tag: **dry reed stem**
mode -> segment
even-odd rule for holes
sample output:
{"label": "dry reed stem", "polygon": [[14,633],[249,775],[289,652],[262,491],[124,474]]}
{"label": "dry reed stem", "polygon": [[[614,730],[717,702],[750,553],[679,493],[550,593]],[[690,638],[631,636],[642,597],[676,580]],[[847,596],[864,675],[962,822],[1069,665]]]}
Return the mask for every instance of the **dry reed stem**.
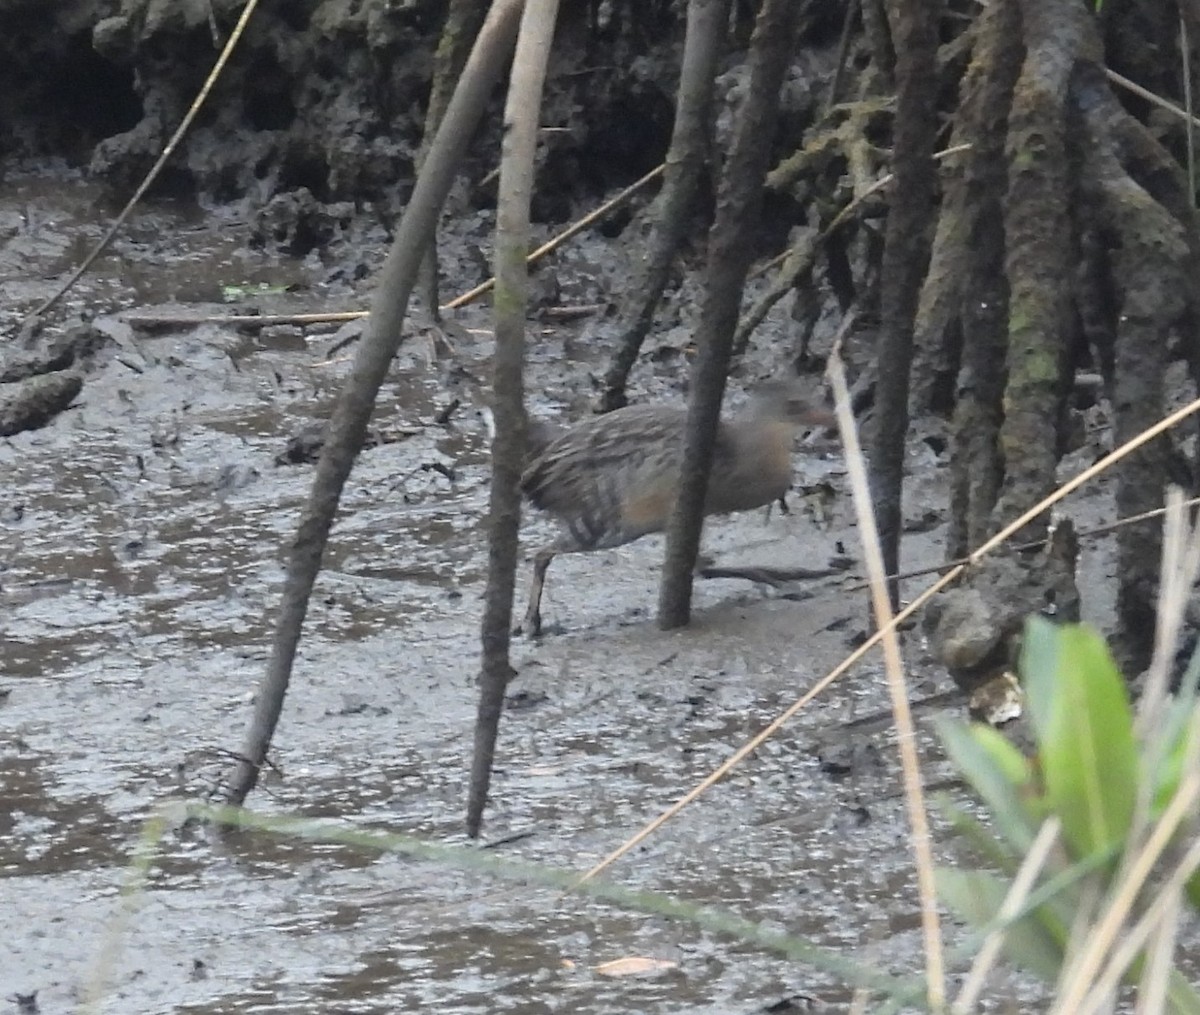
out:
{"label": "dry reed stem", "polygon": [[[1153,519],[1165,515],[1169,509],[1165,507],[1148,510],[1129,516],[1119,518],[1111,522],[1076,531],[1076,538],[1083,539],[1108,534],[1130,525]],[[971,556],[965,556],[934,565],[900,572],[887,576],[889,580],[904,580],[944,572],[958,565],[965,565],[971,562]],[[1044,538],[1010,546],[1010,551],[1017,552],[1038,548],[1047,544],[1048,540]],[[849,593],[869,588],[869,583],[864,582],[840,588],[841,593]],[[1181,502],[1183,507],[1200,505],[1200,495]]]}
{"label": "dry reed stem", "polygon": [[1155,774],[1159,769],[1166,745],[1158,734],[1165,709],[1169,676],[1191,590],[1200,574],[1200,530],[1191,526],[1180,491],[1173,487],[1168,489],[1161,566],[1154,651],[1135,720],[1135,733],[1141,745],[1144,764],[1139,780],[1122,864],[1128,865],[1133,847],[1144,842],[1156,785]]}
{"label": "dry reed stem", "polygon": [[[776,568],[755,568],[735,569],[746,573],[713,575],[710,567],[701,572],[703,577],[736,577],[769,584],[787,581],[833,577],[850,577],[839,572],[814,574],[806,573],[806,569]],[[1129,516],[1120,517],[1111,522],[1076,530],[1076,537],[1080,540],[1109,534],[1125,527],[1165,515],[1168,509],[1164,507],[1145,511]],[[946,572],[956,566],[970,563],[971,557],[964,556],[937,564],[901,571],[887,575],[887,580],[903,580]],[[1042,547],[1048,543],[1048,539],[1043,538],[1009,546],[1010,552],[1021,552]],[[844,595],[871,588],[869,581],[861,581],[855,584],[838,586],[837,594]],[[1200,506],[1200,495],[1183,501],[1182,507]]]}
{"label": "dry reed stem", "polygon": [[369,311],[342,311],[338,312],[309,312],[266,314],[221,314],[207,315],[131,313],[123,315],[122,320],[133,327],[190,326],[205,324],[246,325],[256,325],[267,326],[284,324],[303,325],[347,322],[369,317]]}
{"label": "dry reed stem", "polygon": [[[1084,997],[1078,1010],[1079,1014],[1095,1012],[1106,997],[1116,990],[1125,971],[1137,957],[1151,933],[1161,923],[1168,908],[1177,901],[1186,883],[1200,867],[1200,840],[1194,842],[1171,872],[1142,916],[1122,937],[1113,950],[1109,963],[1096,981],[1091,991]],[[1075,1015],[1076,1009],[1061,1009],[1065,1014]],[[1195,782],[1200,786],[1200,778]]]}
{"label": "dry reed stem", "polygon": [[1195,196],[1197,177],[1193,95],[1190,56],[1191,51],[1187,28],[1187,20],[1181,9],[1179,15],[1179,51],[1182,57],[1181,76],[1184,101],[1184,111],[1188,126],[1186,138],[1188,183],[1189,187],[1188,193]]}
{"label": "dry reed stem", "polygon": [[[666,167],[664,163],[651,170],[638,180],[533,251],[527,258],[527,264],[533,264],[616,207],[625,202],[645,186],[661,175]],[[447,303],[440,309],[455,309],[470,302],[494,288],[495,279],[491,278]]]}
{"label": "dry reed stem", "polygon": [[[894,181],[894,173],[887,173],[857,195],[831,219],[816,238],[814,245],[824,241],[853,214],[856,209],[870,197],[884,189]],[[748,275],[748,279],[753,279],[784,263],[791,254],[794,248],[789,248],[754,268]],[[936,161],[944,160],[950,156],[971,150],[971,143],[962,143],[934,153],[931,157]]]}
{"label": "dry reed stem", "polygon": [[1108,79],[1136,95],[1190,124],[1193,128],[1200,127],[1200,119],[1166,99],[1112,70],[1105,67],[1105,74]]}
{"label": "dry reed stem", "polygon": [[951,1007],[951,1012],[957,1015],[969,1015],[973,1008],[984,985],[988,974],[998,958],[1011,922],[1022,909],[1061,832],[1061,822],[1055,815],[1043,822],[1021,865],[995,918],[999,925],[986,936],[958,996]]}
{"label": "dry reed stem", "polygon": [[1070,975],[1071,969],[1079,954],[1086,945],[1088,932],[1102,903],[1103,888],[1098,879],[1090,878],[1082,881],[1082,889],[1072,915],[1072,921],[1055,985],[1054,996],[1060,996]]}
{"label": "dry reed stem", "polygon": [[829,355],[826,371],[832,390],[861,540],[871,582],[871,593],[878,626],[882,635],[886,678],[896,730],[906,804],[911,828],[911,847],[916,868],[924,944],[927,995],[931,1009],[939,1012],[945,1004],[944,959],[935,881],[930,829],[925,805],[920,766],[916,748],[916,735],[904,670],[869,487],[865,461],[859,443],[840,351],[840,333]]}
{"label": "dry reed stem", "polygon": [[[1116,886],[1112,898],[1099,921],[1089,932],[1087,940],[1063,984],[1063,988],[1053,1010],[1064,1015],[1076,1015],[1085,1011],[1083,1004],[1085,997],[1095,998],[1100,984],[1097,980],[1105,956],[1112,947],[1152,870],[1181,823],[1200,798],[1200,771],[1192,770],[1181,780],[1178,790],[1161,817],[1155,824],[1146,842],[1136,853],[1123,876]],[[1200,710],[1193,719],[1193,738],[1200,734]],[[1117,972],[1118,980],[1123,969]]]}
{"label": "dry reed stem", "polygon": [[[1163,906],[1161,915],[1155,914],[1147,948],[1145,968],[1139,985],[1134,1015],[1156,1015],[1167,1010],[1166,1004],[1171,972],[1174,966],[1174,954],[1182,911],[1182,893],[1165,891],[1160,894]],[[1113,963],[1118,960],[1114,954]]]}
{"label": "dry reed stem", "polygon": [[976,563],[1047,509],[1056,504],[1095,476],[1103,472],[1134,451],[1196,412],[1200,409],[1200,398],[1197,398],[1128,441],[1069,480],[996,534],[969,555],[969,563]]}
{"label": "dry reed stem", "polygon": [[[883,629],[877,631],[775,719],[682,797],[583,874],[575,884],[579,885],[596,876],[642,842],[673,817],[719,781],[774,734],[818,695],[865,656],[883,639]],[[1179,423],[1200,409],[1198,398],[1134,437],[1064,484],[977,549],[967,558],[928,587],[894,617],[889,626],[895,628],[920,610],[931,598],[956,580],[970,564],[976,563],[1022,528],[1043,511],[1057,503],[1099,473],[1104,471],[1150,440]]]}
{"label": "dry reed stem", "polygon": [[[1200,571],[1200,533],[1190,525],[1180,490],[1171,487],[1167,495],[1155,646],[1147,682],[1141,699],[1135,727],[1144,760],[1122,862],[1110,895],[1110,906],[1098,926],[1079,930],[1079,952],[1065,968],[1060,993],[1072,998],[1088,988],[1090,978],[1124,924],[1149,875],[1149,868],[1138,870],[1155,835],[1161,837],[1161,819],[1148,840],[1146,831],[1165,744],[1159,734],[1166,701],[1168,677],[1190,591]],[[1147,926],[1147,933],[1155,932],[1155,947],[1143,978],[1151,1001],[1166,989],[1178,920],[1178,907],[1167,900],[1162,921],[1156,926]],[[1132,957],[1120,966],[1114,953],[1109,958],[1106,974],[1100,978],[1115,987]],[[1200,769],[1194,741],[1182,770],[1193,775]],[[1092,986],[1087,1002],[1093,1009],[1104,1003],[1104,995]],[[1125,912],[1116,918],[1118,904],[1125,906]],[[1200,713],[1193,717],[1193,724],[1200,724]]]}
{"label": "dry reed stem", "polygon": [[22,326],[30,324],[58,302],[74,285],[107,247],[153,183],[193,122],[231,56],[260,0],[248,0],[216,62],[181,122],[156,161],[109,229],[93,249],[59,289],[26,317]]}
{"label": "dry reed stem", "polygon": [[1149,748],[1160,743],[1153,733],[1157,727],[1166,701],[1169,673],[1177,646],[1191,589],[1200,574],[1200,531],[1190,525],[1185,510],[1189,502],[1184,502],[1180,491],[1173,487],[1168,490],[1163,543],[1155,644],[1147,681],[1142,693],[1135,730]]}
{"label": "dry reed stem", "polygon": [[[1167,499],[1154,652],[1139,705],[1134,731],[1142,744],[1143,765],[1127,843],[1140,843],[1143,839],[1155,789],[1155,773],[1159,770],[1166,745],[1160,736],[1155,735],[1165,711],[1170,669],[1176,652],[1191,589],[1200,571],[1200,545],[1187,513],[1187,504],[1178,488],[1172,487],[1167,490]],[[1148,1014],[1164,1011],[1182,910],[1181,893],[1165,894],[1163,915],[1152,930],[1134,1012]]]}
{"label": "dry reed stem", "polygon": [[1197,533],[1191,530],[1185,513],[1180,491],[1173,486],[1167,490],[1154,648],[1145,687],[1140,699],[1134,728],[1146,762],[1140,775],[1123,860],[1126,865],[1130,861],[1132,845],[1143,843],[1155,787],[1154,777],[1164,746],[1157,732],[1166,700],[1168,678],[1190,590],[1200,568],[1200,548],[1195,543]]}
{"label": "dry reed stem", "polygon": [[[883,632],[878,630],[790,706],[691,790],[581,876],[575,885],[580,885],[598,874],[640,843],[710,788],[767,740],[817,696],[864,657],[882,640]],[[895,616],[890,625],[893,629],[914,614],[935,594],[954,580],[965,569],[961,565],[957,571],[945,576]]]}

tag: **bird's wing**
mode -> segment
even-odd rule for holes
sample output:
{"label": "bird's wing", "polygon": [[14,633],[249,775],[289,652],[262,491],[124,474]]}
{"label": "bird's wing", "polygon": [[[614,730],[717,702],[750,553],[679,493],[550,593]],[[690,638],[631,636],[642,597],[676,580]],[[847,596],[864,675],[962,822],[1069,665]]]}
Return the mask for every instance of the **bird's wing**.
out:
{"label": "bird's wing", "polygon": [[630,492],[642,477],[677,469],[685,416],[684,410],[636,406],[583,421],[550,443],[522,474],[521,489],[537,508],[567,518],[576,517],[595,509],[596,502],[610,502]]}

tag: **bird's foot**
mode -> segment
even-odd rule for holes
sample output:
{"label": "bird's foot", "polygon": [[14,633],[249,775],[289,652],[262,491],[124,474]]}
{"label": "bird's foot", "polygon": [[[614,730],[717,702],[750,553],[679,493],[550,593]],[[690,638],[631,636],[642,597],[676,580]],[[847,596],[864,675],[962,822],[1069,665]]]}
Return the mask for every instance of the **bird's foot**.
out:
{"label": "bird's foot", "polygon": [[513,637],[525,637],[529,639],[537,639],[541,637],[542,631],[540,614],[534,614],[526,617],[524,621],[513,628],[512,633]]}

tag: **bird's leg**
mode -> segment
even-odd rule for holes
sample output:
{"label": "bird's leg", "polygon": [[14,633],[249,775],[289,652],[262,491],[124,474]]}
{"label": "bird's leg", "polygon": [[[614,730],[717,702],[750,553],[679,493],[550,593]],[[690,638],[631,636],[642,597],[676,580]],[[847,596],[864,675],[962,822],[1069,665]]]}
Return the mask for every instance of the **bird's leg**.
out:
{"label": "bird's leg", "polygon": [[540,637],[541,630],[540,603],[547,570],[555,555],[554,549],[548,547],[540,550],[535,554],[528,607],[523,625],[515,630],[515,634],[523,633],[532,638]]}
{"label": "bird's leg", "polygon": [[702,527],[701,540],[693,568],[693,574],[699,576],[703,576],[703,572],[714,565],[716,559],[710,554],[705,552],[703,542],[704,531]]}

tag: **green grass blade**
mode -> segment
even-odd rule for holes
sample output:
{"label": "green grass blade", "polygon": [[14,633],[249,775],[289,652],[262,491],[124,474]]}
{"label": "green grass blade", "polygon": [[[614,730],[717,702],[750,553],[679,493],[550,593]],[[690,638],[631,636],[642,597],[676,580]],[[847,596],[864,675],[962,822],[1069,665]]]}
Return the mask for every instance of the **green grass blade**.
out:
{"label": "green grass blade", "polygon": [[[990,873],[939,867],[935,873],[940,897],[955,911],[974,926],[983,927],[993,922],[1010,887],[1005,881]],[[1045,924],[1040,909],[1011,923],[1006,932],[1003,950],[1010,961],[1049,982],[1053,982],[1063,961],[1063,949],[1055,935]]]}
{"label": "green grass blade", "polygon": [[879,995],[896,998],[909,1010],[927,1010],[925,982],[914,976],[897,976],[841,953],[728,911],[649,891],[631,889],[598,878],[579,885],[579,871],[558,870],[539,864],[509,859],[473,846],[450,845],[403,834],[364,829],[326,820],[263,815],[236,807],[182,802],[163,809],[177,821],[180,817],[255,830],[280,837],[341,844],[370,851],[399,853],[417,859],[513,881],[543,885],[599,899],[621,907],[686,922],[834,974],[850,985],[863,987]]}

